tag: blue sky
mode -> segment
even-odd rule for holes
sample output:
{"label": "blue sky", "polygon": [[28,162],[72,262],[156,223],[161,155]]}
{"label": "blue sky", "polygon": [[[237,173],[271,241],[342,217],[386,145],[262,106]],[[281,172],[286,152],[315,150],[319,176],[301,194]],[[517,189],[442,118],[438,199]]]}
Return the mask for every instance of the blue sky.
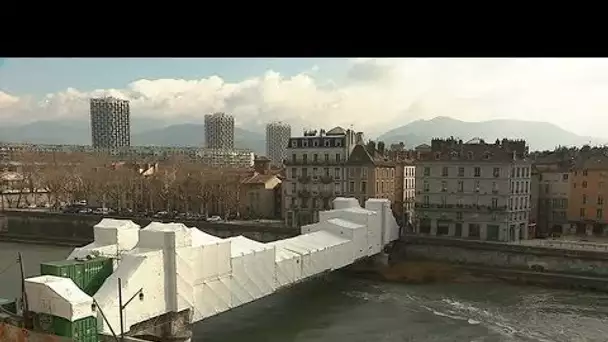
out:
{"label": "blue sky", "polygon": [[344,71],[348,65],[341,60],[330,59],[204,59],[117,58],[113,59],[91,58],[64,58],[50,59],[46,58],[32,59],[7,58],[0,60],[0,90],[15,95],[27,94],[37,96],[64,90],[69,87],[84,91],[106,88],[123,88],[131,82],[140,79],[160,79],[164,78],[183,79],[200,79],[214,75],[218,75],[228,82],[237,82],[250,77],[258,76],[271,69],[287,76],[294,75],[307,70],[317,65],[326,77],[333,77]]}

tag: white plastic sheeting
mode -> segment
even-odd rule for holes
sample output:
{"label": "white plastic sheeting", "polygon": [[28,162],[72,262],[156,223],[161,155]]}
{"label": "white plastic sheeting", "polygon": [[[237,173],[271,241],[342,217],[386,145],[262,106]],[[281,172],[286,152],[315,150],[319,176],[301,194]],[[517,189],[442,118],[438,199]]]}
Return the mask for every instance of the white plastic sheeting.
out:
{"label": "white plastic sheeting", "polygon": [[104,218],[94,227],[94,241],[100,245],[117,245],[119,250],[129,250],[135,247],[138,241],[140,226],[130,220],[124,220]]}
{"label": "white plastic sheeting", "polygon": [[[160,250],[137,248],[127,253],[123,254],[122,259],[116,270],[104,283],[94,296],[115,331],[120,329],[118,305],[118,277],[122,283],[122,296],[125,301],[132,297],[139,289],[143,290],[144,300],[135,299],[124,309],[124,328],[127,332],[132,325],[163,314],[170,311],[168,299],[172,292],[167,287],[168,282],[166,278],[169,275],[165,272],[164,263],[164,252]],[[109,334],[110,330],[99,314],[98,319],[99,326],[103,326],[102,331]]]}
{"label": "white plastic sheeting", "polygon": [[102,256],[115,258],[123,252],[128,251],[134,248],[138,242],[140,226],[129,220],[110,219],[104,218],[98,224],[94,226],[94,242],[82,247],[74,249],[67,259],[83,258],[92,254],[97,254]]}
{"label": "white plastic sheeting", "polygon": [[70,321],[74,321],[83,318],[97,315],[92,306],[94,300],[81,290],[71,279],[67,278],[46,275],[25,279],[25,287],[29,309],[34,312],[47,314],[62,317]]}
{"label": "white plastic sheeting", "polygon": [[232,283],[232,297],[231,306],[236,307],[250,302],[270,294],[275,291],[275,247],[271,245],[266,244],[255,241],[242,236],[227,238],[231,243]]}
{"label": "white plastic sheeting", "polygon": [[[264,244],[242,237],[223,239],[177,223],[152,223],[143,229],[137,228],[138,238],[129,237],[135,230],[134,223],[103,219],[96,227],[95,243],[76,250],[71,254],[86,253],[94,249],[111,254],[122,248],[129,250],[122,253],[120,264],[94,296],[116,331],[119,327],[118,306],[118,278],[122,279],[122,297],[127,299],[143,288],[144,300],[135,299],[125,309],[125,332],[133,325],[171,311],[192,310],[193,323],[268,295],[276,290],[321,273],[342,268],[359,259],[379,253],[384,245],[398,238],[398,228],[390,210],[390,203],[384,200],[368,200],[364,210],[355,199],[339,198],[333,202],[336,209],[319,213],[320,222],[302,227],[302,235],[292,238]],[[29,279],[28,292],[34,310],[65,316],[70,320],[87,314],[92,299],[78,289],[70,279],[58,278],[75,290],[66,290],[49,280],[45,281]],[[98,320],[104,332],[109,333],[107,324],[102,323],[100,314]],[[121,235],[122,230],[130,232]]]}
{"label": "white plastic sheeting", "polygon": [[289,250],[283,247],[281,243],[273,242],[267,244],[274,246],[276,251],[275,260],[275,287],[278,288],[290,285],[299,282],[302,278],[302,258],[300,254]]}
{"label": "white plastic sheeting", "polygon": [[330,232],[339,237],[347,239],[352,242],[351,250],[353,260],[357,260],[368,256],[370,247],[368,241],[368,230],[367,226],[355,223],[339,218],[333,218],[326,221],[317,223],[309,226],[308,229],[312,232],[325,231]]}

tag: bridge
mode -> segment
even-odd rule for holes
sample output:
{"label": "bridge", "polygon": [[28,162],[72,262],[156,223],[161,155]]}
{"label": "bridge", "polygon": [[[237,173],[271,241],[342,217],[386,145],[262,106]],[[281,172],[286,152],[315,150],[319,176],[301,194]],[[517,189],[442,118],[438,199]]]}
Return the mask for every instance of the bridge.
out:
{"label": "bridge", "polygon": [[205,233],[196,228],[190,228],[180,223],[163,223],[153,222],[142,228],[130,220],[102,219],[94,228],[94,242],[74,250],[67,259],[93,258],[99,256],[115,258],[114,272],[105,279],[97,292],[90,296],[83,292],[72,279],[46,275],[25,279],[25,289],[29,310],[41,314],[57,316],[72,323],[91,316],[97,318],[97,330],[101,335],[115,336],[121,332],[131,336],[156,336],[165,341],[180,337],[180,331],[190,324],[227,311],[272,294],[277,291],[321,274],[345,267],[359,260],[380,254],[385,246],[399,238],[399,228],[392,213],[389,200],[383,199],[368,199],[363,209],[355,198],[336,198],[333,202],[334,209],[319,213],[319,222],[302,227],[302,235],[266,243],[258,242],[242,236],[222,238]]}

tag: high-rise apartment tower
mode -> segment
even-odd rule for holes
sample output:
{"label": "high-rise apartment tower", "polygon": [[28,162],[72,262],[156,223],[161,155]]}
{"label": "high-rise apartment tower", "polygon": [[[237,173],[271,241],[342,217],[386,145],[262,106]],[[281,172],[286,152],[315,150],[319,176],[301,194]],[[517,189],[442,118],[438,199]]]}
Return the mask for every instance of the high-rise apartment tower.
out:
{"label": "high-rise apartment tower", "polygon": [[291,125],[281,122],[273,122],[266,125],[266,155],[270,160],[272,166],[280,166],[283,164],[283,160],[287,157],[286,153],[290,136],[291,138]]}
{"label": "high-rise apartment tower", "polygon": [[112,97],[105,97],[103,98],[94,98],[90,99],[90,116],[91,122],[92,144],[95,149],[112,149],[126,147],[130,147],[130,106],[129,101],[119,99]]}
{"label": "high-rise apartment tower", "polygon": [[234,149],[234,117],[224,113],[215,113],[211,114],[205,115],[205,139],[207,148],[222,149]]}

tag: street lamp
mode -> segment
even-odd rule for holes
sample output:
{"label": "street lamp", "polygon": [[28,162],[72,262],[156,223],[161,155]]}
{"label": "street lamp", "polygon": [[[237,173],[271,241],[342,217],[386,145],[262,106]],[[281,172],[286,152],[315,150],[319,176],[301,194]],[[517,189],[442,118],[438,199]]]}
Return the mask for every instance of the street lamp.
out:
{"label": "street lamp", "polygon": [[124,342],[124,321],[123,314],[124,310],[132,301],[134,299],[138,296],[140,301],[143,301],[144,297],[143,288],[141,288],[133,294],[134,295],[123,304],[122,297],[122,282],[121,278],[118,278],[118,286],[119,306],[120,328],[120,342]]}

